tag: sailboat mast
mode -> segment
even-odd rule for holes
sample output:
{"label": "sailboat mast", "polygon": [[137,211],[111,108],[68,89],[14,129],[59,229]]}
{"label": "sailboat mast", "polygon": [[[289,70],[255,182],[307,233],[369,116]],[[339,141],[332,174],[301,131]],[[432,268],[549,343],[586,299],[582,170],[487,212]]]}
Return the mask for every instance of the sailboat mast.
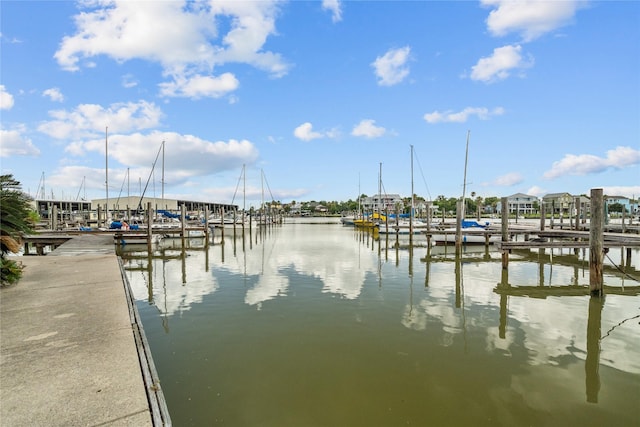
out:
{"label": "sailboat mast", "polygon": [[414,189],[413,168],[413,145],[410,145],[411,151],[411,210],[409,220],[410,218],[410,236],[414,235],[413,234],[413,223],[414,207],[415,203],[414,198]]}
{"label": "sailboat mast", "polygon": [[382,200],[381,196],[382,186],[382,162],[380,162],[379,167],[379,172],[378,191],[378,207],[377,205],[378,214],[380,214],[382,209],[381,204]]}
{"label": "sailboat mast", "polygon": [[105,179],[106,201],[105,224],[105,226],[107,222],[109,217],[109,194],[108,187],[109,189],[108,182],[108,125],[105,129]]}
{"label": "sailboat mast", "polygon": [[162,144],[162,183],[161,187],[162,197],[162,203],[163,209],[165,209],[164,204],[164,194],[165,174],[165,142],[163,139]]}
{"label": "sailboat mast", "polygon": [[463,185],[463,189],[462,200],[464,201],[466,193],[467,175],[468,154],[469,140],[470,134],[470,130],[468,130],[466,144],[465,157],[464,176]]}

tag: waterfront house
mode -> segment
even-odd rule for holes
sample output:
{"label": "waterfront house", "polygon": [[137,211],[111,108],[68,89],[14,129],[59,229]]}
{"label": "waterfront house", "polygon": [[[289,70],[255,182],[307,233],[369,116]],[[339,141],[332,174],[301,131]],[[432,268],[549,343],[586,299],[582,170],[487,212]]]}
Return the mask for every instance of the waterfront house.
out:
{"label": "waterfront house", "polygon": [[397,206],[401,211],[404,207],[404,203],[399,194],[375,194],[377,195],[362,198],[360,202],[363,210],[366,212],[380,211],[381,212],[387,211],[391,213],[396,212]]}
{"label": "waterfront house", "polygon": [[545,212],[552,214],[568,215],[573,206],[574,202],[574,196],[567,192],[563,192],[559,193],[550,193],[542,197],[542,201],[545,207]]}
{"label": "waterfront house", "polygon": [[618,204],[622,206],[627,214],[633,212],[631,201],[629,198],[622,196],[604,196],[605,205],[609,207],[614,204]]}
{"label": "waterfront house", "polygon": [[[524,215],[536,213],[538,211],[538,207],[539,199],[535,196],[528,195],[523,193],[517,193],[507,197],[507,205],[508,213],[515,213],[519,215],[522,214]],[[502,207],[501,202],[497,202],[497,210],[500,214],[502,211]]]}

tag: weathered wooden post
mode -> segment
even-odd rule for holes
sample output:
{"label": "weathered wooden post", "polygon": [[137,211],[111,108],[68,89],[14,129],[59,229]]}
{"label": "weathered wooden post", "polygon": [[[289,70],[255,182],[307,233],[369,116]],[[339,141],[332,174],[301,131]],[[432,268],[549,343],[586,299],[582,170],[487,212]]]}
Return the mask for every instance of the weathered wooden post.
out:
{"label": "weathered wooden post", "polygon": [[208,205],[205,205],[204,210],[204,223],[205,243],[205,247],[209,247],[209,241],[210,235],[209,224],[208,219],[209,221]]}
{"label": "weathered wooden post", "polygon": [[185,240],[187,236],[185,235],[188,233],[186,229],[186,207],[184,203],[181,206],[181,242],[183,250],[185,247],[186,240]]}
{"label": "weathered wooden post", "polygon": [[147,202],[147,239],[148,253],[152,253],[152,232],[153,218],[153,214],[151,206],[151,202]]}
{"label": "weathered wooden post", "polygon": [[220,221],[221,232],[221,244],[224,244],[224,239],[225,231],[224,233],[225,227],[225,212],[224,207],[221,207],[220,210],[221,214],[220,212],[221,222]]}
{"label": "weathered wooden post", "polygon": [[579,230],[581,229],[580,224],[581,210],[580,197],[576,197],[574,200],[575,210],[576,214],[575,219],[575,230]]}
{"label": "weathered wooden post", "polygon": [[456,233],[455,242],[456,254],[460,254],[461,250],[462,242],[462,228],[461,226],[462,222],[462,218],[464,206],[464,202],[462,199],[457,201],[456,206]]}
{"label": "weathered wooden post", "polygon": [[544,231],[545,230],[546,220],[546,212],[545,205],[543,202],[540,206],[540,213],[541,217],[540,222],[540,231]]}
{"label": "weathered wooden post", "polygon": [[[502,208],[501,213],[501,241],[506,243],[509,239],[508,232],[508,209],[507,204],[508,200],[506,196],[501,199],[501,204]],[[502,248],[502,266],[503,270],[508,268],[508,260],[509,254],[508,250]]]}
{"label": "weathered wooden post", "polygon": [[589,284],[591,296],[602,296],[603,290],[603,267],[604,245],[604,236],[603,232],[604,226],[604,214],[603,189],[591,189],[591,197],[590,224],[589,228],[590,232],[590,256],[589,268],[590,274]]}

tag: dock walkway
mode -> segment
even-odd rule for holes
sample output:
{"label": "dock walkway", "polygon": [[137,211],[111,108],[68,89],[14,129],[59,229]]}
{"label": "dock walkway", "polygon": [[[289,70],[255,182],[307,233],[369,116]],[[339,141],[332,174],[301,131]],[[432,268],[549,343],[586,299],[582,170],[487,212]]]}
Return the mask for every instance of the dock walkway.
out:
{"label": "dock walkway", "polygon": [[0,290],[0,426],[139,426],[170,425],[170,419],[158,422],[157,405],[147,392],[155,386],[149,383],[144,367],[135,307],[128,302],[129,295],[115,251],[112,236],[88,236],[71,239],[46,256],[28,256],[17,258],[24,266],[23,276],[18,284]]}

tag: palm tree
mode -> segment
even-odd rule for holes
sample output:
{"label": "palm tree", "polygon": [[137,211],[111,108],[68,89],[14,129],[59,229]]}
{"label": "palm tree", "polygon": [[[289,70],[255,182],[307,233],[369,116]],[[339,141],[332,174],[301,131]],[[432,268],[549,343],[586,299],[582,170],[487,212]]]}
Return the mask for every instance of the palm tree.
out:
{"label": "palm tree", "polygon": [[15,253],[20,250],[22,243],[24,234],[29,234],[34,232],[33,223],[33,216],[30,207],[30,200],[29,196],[22,192],[20,183],[14,179],[12,175],[0,175],[0,247],[1,269],[1,284],[4,285],[15,283],[21,276],[22,272],[22,268],[14,261],[6,259],[6,255],[11,252]]}

